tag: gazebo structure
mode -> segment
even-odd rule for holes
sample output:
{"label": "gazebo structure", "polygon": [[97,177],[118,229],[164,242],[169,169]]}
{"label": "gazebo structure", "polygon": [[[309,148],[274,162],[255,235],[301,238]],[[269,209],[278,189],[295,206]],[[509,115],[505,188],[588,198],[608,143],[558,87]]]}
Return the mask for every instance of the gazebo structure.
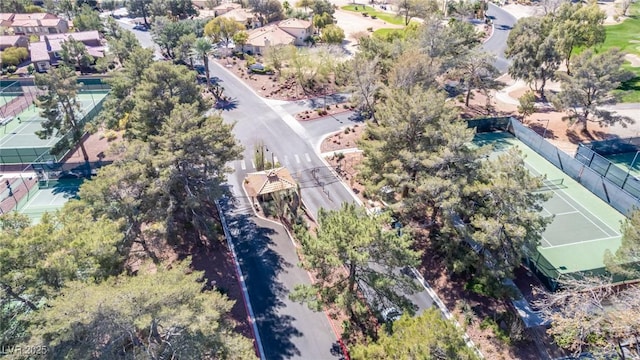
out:
{"label": "gazebo structure", "polygon": [[283,167],[276,168],[253,173],[249,173],[245,179],[245,188],[253,204],[256,204],[255,199],[263,200],[265,196],[278,192],[289,191],[297,188],[297,184],[287,169]]}

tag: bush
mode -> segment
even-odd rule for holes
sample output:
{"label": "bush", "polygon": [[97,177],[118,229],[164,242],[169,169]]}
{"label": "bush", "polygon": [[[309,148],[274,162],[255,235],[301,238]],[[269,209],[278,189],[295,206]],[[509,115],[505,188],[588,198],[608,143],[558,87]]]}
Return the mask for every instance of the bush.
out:
{"label": "bush", "polygon": [[114,131],[112,130],[108,130],[110,131],[106,132],[105,136],[108,142],[110,142],[117,139],[118,138],[118,134]]}
{"label": "bush", "polygon": [[7,65],[13,65],[17,66],[29,57],[29,53],[26,48],[18,47],[9,47],[2,51],[1,60],[2,60],[2,64]]}
{"label": "bush", "polygon": [[256,60],[255,57],[248,55],[246,55],[245,58],[246,62],[246,66],[249,67],[252,65],[256,64]]}
{"label": "bush", "polygon": [[7,72],[10,74],[12,74],[16,72],[17,71],[17,67],[13,65],[11,65],[7,67]]}
{"label": "bush", "polygon": [[480,324],[480,328],[484,330],[488,328],[491,329],[495,336],[501,341],[507,345],[511,345],[511,340],[508,333],[502,329],[494,319],[487,317]]}

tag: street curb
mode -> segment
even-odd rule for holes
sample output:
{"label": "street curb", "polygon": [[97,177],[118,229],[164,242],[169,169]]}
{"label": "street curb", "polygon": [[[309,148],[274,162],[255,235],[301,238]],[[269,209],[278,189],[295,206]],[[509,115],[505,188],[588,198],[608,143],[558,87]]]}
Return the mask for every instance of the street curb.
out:
{"label": "street curb", "polygon": [[[350,187],[345,184],[341,177],[340,177],[332,166],[328,163],[326,159],[320,151],[321,144],[326,138],[337,132],[332,132],[323,136],[317,145],[315,149],[316,153],[320,159],[330,171],[339,181],[342,185],[348,192],[356,202],[360,206],[364,207],[364,203],[360,200]],[[333,152],[330,153],[333,154]],[[338,152],[340,151],[335,151]]]}
{"label": "street curb", "polygon": [[[493,21],[491,21],[491,30],[492,28],[491,36],[490,36],[486,39],[483,42],[483,44],[489,41],[494,36],[495,32],[495,25]],[[493,4],[497,7],[500,8],[500,6]],[[487,10],[488,12],[488,7]]]}
{"label": "street curb", "polygon": [[[332,156],[335,154],[341,154],[339,153],[345,154],[362,152],[364,151],[358,148],[348,148],[346,149],[342,149],[321,153],[320,152],[320,156],[325,157]],[[327,137],[323,138],[326,139],[326,138]]]}
{"label": "street curb", "polygon": [[255,319],[255,315],[253,311],[245,281],[240,266],[235,248],[230,231],[229,230],[227,222],[218,200],[215,200],[216,207],[218,211],[223,229],[229,248],[231,251],[234,261],[236,275],[240,284],[244,300],[245,308],[247,311],[252,328],[253,333],[258,354],[261,360],[266,360],[262,343]]}
{"label": "street curb", "polygon": [[447,320],[452,320],[457,328],[463,330],[463,337],[468,347],[472,349],[481,359],[485,358],[479,349],[467,334],[466,332],[459,322],[453,316],[449,311],[446,306],[439,297],[420,273],[415,268],[411,267],[411,271],[432,298],[440,310],[444,315]]}

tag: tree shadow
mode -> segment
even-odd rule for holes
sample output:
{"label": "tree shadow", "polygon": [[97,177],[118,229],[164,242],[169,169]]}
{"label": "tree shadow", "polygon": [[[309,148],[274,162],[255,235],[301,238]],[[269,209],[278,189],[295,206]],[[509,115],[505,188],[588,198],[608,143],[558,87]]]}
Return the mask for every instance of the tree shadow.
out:
{"label": "tree shadow", "polygon": [[84,180],[85,179],[75,177],[73,178],[61,178],[51,189],[52,194],[57,195],[62,195],[63,198],[70,199],[76,199],[78,196],[79,189]]}
{"label": "tree shadow", "polygon": [[219,110],[230,111],[237,108],[238,104],[238,102],[237,98],[232,98],[224,97],[222,98],[217,100],[215,104],[215,108]]}
{"label": "tree shadow", "polygon": [[554,132],[553,130],[548,128],[546,122],[533,121],[529,123],[528,122],[528,127],[539,135],[543,136],[546,139],[557,139],[558,137]]}
{"label": "tree shadow", "polygon": [[301,355],[300,351],[292,341],[292,337],[302,337],[303,335],[293,324],[295,318],[289,315],[280,314],[278,310],[286,306],[281,299],[288,297],[288,290],[278,279],[279,274],[294,265],[284,260],[272,247],[274,243],[270,237],[276,235],[276,230],[258,225],[252,215],[247,214],[233,213],[237,205],[229,201],[222,205],[225,210],[227,224],[232,235],[235,248],[249,295],[259,333],[264,347],[266,359],[284,359]]}
{"label": "tree shadow", "polygon": [[323,187],[329,184],[335,183],[341,180],[337,177],[336,177],[329,167],[315,167],[300,171],[298,176],[295,177],[299,184],[301,189],[319,187]]}

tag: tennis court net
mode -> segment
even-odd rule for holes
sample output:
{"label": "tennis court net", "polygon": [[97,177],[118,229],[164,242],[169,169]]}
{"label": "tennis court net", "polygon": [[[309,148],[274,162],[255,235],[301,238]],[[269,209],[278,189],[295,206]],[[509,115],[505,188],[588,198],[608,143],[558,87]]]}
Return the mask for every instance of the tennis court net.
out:
{"label": "tennis court net", "polygon": [[534,191],[536,192],[541,192],[557,190],[565,188],[564,183],[564,178],[558,178],[560,179],[544,180],[543,180],[542,184],[539,188]]}

